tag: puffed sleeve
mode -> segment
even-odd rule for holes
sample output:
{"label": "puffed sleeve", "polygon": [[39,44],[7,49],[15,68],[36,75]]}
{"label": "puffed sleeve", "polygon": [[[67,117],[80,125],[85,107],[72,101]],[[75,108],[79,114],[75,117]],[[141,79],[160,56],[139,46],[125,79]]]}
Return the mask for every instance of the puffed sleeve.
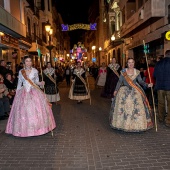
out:
{"label": "puffed sleeve", "polygon": [[123,82],[123,78],[125,78],[121,75],[120,74],[119,80],[116,86],[115,91],[118,91],[120,88]]}
{"label": "puffed sleeve", "polygon": [[35,74],[34,72],[35,80],[35,84],[39,85],[40,86],[41,86],[41,82],[40,84],[39,79],[38,70],[35,69]]}
{"label": "puffed sleeve", "polygon": [[140,85],[145,86],[143,87],[148,87],[148,84],[143,81],[140,74],[136,77],[138,78],[136,78]]}
{"label": "puffed sleeve", "polygon": [[18,79],[17,90],[20,90],[22,86],[23,81],[21,71],[20,69]]}

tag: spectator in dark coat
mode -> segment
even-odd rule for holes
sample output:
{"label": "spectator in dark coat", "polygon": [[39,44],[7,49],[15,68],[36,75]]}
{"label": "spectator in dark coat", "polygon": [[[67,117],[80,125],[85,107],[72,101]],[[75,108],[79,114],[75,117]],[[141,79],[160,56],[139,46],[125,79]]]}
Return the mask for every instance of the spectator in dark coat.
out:
{"label": "spectator in dark coat", "polygon": [[[157,63],[154,70],[154,76],[156,80],[156,84],[155,87],[158,92],[158,117],[160,122],[164,122],[165,120],[165,125],[169,127],[170,127],[170,50],[167,50],[165,54],[165,58],[164,58]],[[167,101],[167,115],[165,119],[165,116],[166,114],[165,97]]]}
{"label": "spectator in dark coat", "polygon": [[4,83],[8,90],[9,94],[11,96],[10,99],[9,97],[10,105],[12,105],[14,99],[15,93],[16,88],[12,80],[12,77],[10,73],[7,73],[5,79],[4,78]]}
{"label": "spectator in dark coat", "polygon": [[11,97],[9,94],[8,90],[3,82],[4,80],[2,75],[0,73],[0,120],[3,120],[7,118],[10,110],[10,105],[8,96],[9,97]]}
{"label": "spectator in dark coat", "polygon": [[11,62],[7,62],[7,72],[11,74],[11,76],[13,76],[12,65],[11,67]]}
{"label": "spectator in dark coat", "polygon": [[8,73],[8,69],[6,67],[6,62],[4,60],[0,60],[0,73],[3,77],[4,78],[6,77],[4,76]]}

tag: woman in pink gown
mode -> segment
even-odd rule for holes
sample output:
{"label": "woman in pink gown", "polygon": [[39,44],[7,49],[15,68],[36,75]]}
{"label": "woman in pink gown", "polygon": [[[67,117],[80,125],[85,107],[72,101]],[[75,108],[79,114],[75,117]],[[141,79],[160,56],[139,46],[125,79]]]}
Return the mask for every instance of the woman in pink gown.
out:
{"label": "woman in pink gown", "polygon": [[22,137],[37,136],[45,134],[53,130],[56,126],[52,111],[49,103],[47,100],[46,96],[39,88],[39,86],[43,86],[45,82],[39,82],[38,71],[34,68],[32,68],[32,61],[30,57],[25,55],[24,60],[25,68],[21,70],[20,69],[18,84],[16,93],[8,121],[6,129],[6,134],[11,134],[15,136]]}

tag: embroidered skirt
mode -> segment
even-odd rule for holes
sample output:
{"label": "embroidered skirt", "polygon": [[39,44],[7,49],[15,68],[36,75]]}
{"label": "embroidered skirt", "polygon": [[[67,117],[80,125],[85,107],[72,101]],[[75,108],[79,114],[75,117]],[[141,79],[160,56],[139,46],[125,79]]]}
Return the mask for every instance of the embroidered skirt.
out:
{"label": "embroidered skirt", "polygon": [[134,88],[130,89],[126,86],[122,86],[119,90],[116,97],[114,99],[111,106],[110,115],[110,124],[112,128],[121,130],[129,132],[134,132],[145,131],[153,127],[153,125],[151,119],[151,114],[148,107],[145,103],[143,98],[141,94],[135,89]]}
{"label": "embroidered skirt", "polygon": [[34,88],[33,88],[28,92],[24,87],[17,91],[11,110],[6,129],[6,134],[11,134],[15,136],[22,137],[37,136],[45,134],[49,132],[55,128],[56,126],[52,111],[46,99],[45,94]]}

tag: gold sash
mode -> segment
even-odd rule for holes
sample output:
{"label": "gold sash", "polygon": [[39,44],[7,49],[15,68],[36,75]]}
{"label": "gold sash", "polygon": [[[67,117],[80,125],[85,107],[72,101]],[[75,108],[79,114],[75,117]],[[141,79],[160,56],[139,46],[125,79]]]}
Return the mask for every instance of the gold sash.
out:
{"label": "gold sash", "polygon": [[117,72],[118,71],[113,68],[114,67],[109,67],[118,77],[119,79],[119,73]]}
{"label": "gold sash", "polygon": [[54,78],[48,73],[47,74],[43,73],[55,84],[56,93],[58,93],[59,90],[58,90],[56,82]]}
{"label": "gold sash", "polygon": [[46,74],[45,75],[56,85],[55,79],[48,73]]}
{"label": "gold sash", "polygon": [[85,86],[86,84],[86,83],[84,79],[81,75],[76,72],[77,77],[81,78],[80,79],[84,84]]}
{"label": "gold sash", "polygon": [[[44,94],[40,88],[38,87],[40,86],[38,86],[28,78],[24,69],[22,70],[21,71],[22,74],[25,79],[26,80],[34,87],[40,91],[40,92]],[[52,105],[47,99],[46,97],[46,99],[50,107],[52,107]]]}
{"label": "gold sash", "polygon": [[77,78],[78,76],[83,83],[84,84],[87,91],[89,94],[89,91],[86,85],[86,83],[83,77],[77,73],[77,70],[76,72]]}
{"label": "gold sash", "polygon": [[129,78],[126,72],[122,72],[122,74],[129,85],[134,88],[141,94],[144,99],[144,100],[146,103],[149,109],[150,110],[151,110],[149,102],[146,96],[141,89],[137,86],[136,86],[132,80],[132,79]]}

